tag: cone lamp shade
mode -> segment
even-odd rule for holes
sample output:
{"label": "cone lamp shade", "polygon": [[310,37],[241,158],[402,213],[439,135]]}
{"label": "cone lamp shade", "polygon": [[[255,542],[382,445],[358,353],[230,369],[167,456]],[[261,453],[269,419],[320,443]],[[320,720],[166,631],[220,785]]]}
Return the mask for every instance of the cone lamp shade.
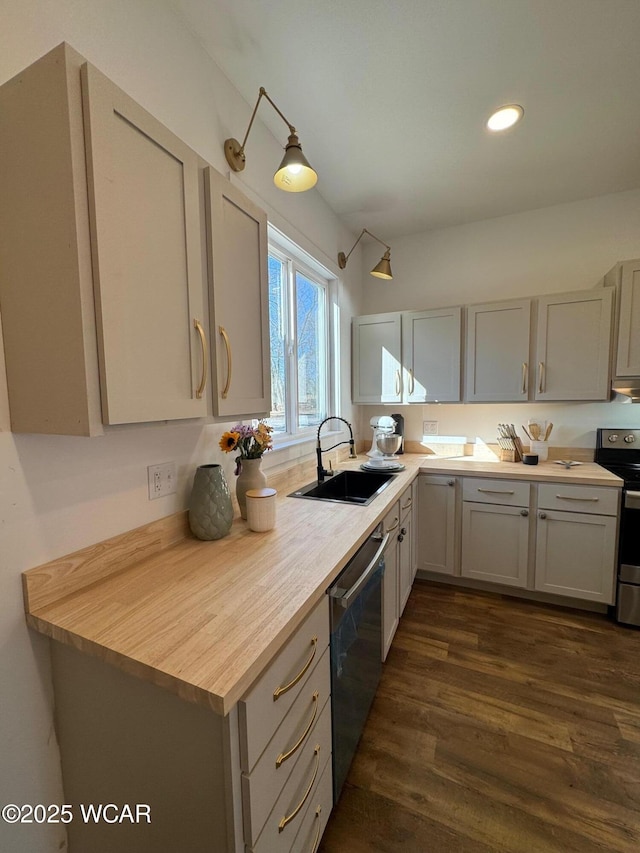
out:
{"label": "cone lamp shade", "polygon": [[390,264],[390,251],[388,250],[381,259],[379,263],[373,269],[370,274],[375,277],[388,280],[391,280],[393,277]]}
{"label": "cone lamp shade", "polygon": [[305,191],[314,187],[318,179],[317,173],[309,164],[302,151],[297,135],[290,134],[283,159],[274,176],[274,184],[280,189],[290,192],[298,192]]}

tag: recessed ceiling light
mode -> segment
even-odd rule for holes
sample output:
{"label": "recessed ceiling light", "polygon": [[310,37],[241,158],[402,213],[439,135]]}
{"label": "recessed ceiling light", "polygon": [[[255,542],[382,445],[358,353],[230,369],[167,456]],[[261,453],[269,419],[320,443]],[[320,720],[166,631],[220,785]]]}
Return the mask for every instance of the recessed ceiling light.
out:
{"label": "recessed ceiling light", "polygon": [[488,129],[495,132],[504,130],[511,127],[521,119],[524,113],[523,107],[514,104],[502,107],[491,115],[487,122]]}

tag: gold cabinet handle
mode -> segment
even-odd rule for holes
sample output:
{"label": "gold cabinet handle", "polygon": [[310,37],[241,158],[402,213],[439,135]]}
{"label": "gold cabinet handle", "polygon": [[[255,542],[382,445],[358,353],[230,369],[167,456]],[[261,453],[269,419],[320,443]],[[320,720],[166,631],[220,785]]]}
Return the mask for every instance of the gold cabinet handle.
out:
{"label": "gold cabinet handle", "polygon": [[310,794],[316,779],[319,767],[320,759],[320,745],[318,744],[314,748],[314,753],[316,760],[315,766],[311,780],[301,800],[294,810],[288,815],[283,817],[280,821],[278,825],[279,832],[282,832],[289,823],[297,816]]}
{"label": "gold cabinet handle", "polygon": [[516,493],[512,490],[510,491],[508,490],[499,490],[482,488],[478,487],[477,490],[478,492],[490,494],[496,494],[513,495]]}
{"label": "gold cabinet handle", "polygon": [[527,393],[527,371],[528,367],[527,363],[523,362],[522,365],[522,387],[521,392],[523,395]]}
{"label": "gold cabinet handle", "polygon": [[544,386],[544,377],[545,367],[544,362],[539,362],[538,368],[539,372],[539,379],[538,392],[543,394]]}
{"label": "gold cabinet handle", "polygon": [[412,367],[409,371],[410,380],[409,387],[409,393],[411,396],[414,392],[415,383],[414,376],[413,368]]}
{"label": "gold cabinet handle", "polygon": [[399,396],[401,392],[401,378],[400,369],[396,370],[395,385],[395,392],[396,396]]}
{"label": "gold cabinet handle", "polygon": [[323,808],[319,805],[315,811],[315,819],[317,822],[317,827],[315,837],[311,849],[310,853],[317,853],[318,848],[320,839],[321,826],[320,817]]}
{"label": "gold cabinet handle", "polygon": [[273,693],[273,699],[275,701],[281,696],[297,684],[307,671],[315,657],[318,641],[318,637],[314,636],[311,641],[313,648],[311,655],[299,673],[286,685],[278,687]]}
{"label": "gold cabinet handle", "polygon": [[405,510],[411,507],[413,502],[412,498],[409,498],[407,503],[405,505],[401,506],[401,510]]}
{"label": "gold cabinet handle", "polygon": [[394,517],[394,523],[388,528],[387,528],[386,532],[389,533],[396,529],[399,525],[399,519],[398,517]]}
{"label": "gold cabinet handle", "polygon": [[556,497],[557,499],[574,501],[585,502],[599,502],[599,498],[595,497],[580,497],[565,495],[557,494]]}
{"label": "gold cabinet handle", "polygon": [[307,737],[315,721],[317,715],[319,692],[315,691],[312,697],[312,702],[315,704],[311,718],[302,734],[296,743],[287,752],[279,754],[276,760],[276,768],[278,768],[298,750]]}
{"label": "gold cabinet handle", "polygon": [[208,355],[207,344],[204,330],[198,319],[194,319],[194,326],[200,338],[202,355],[201,382],[195,392],[196,398],[201,399],[203,395],[207,380],[208,372]]}
{"label": "gold cabinet handle", "polygon": [[231,383],[232,373],[232,355],[231,346],[228,334],[223,326],[219,326],[219,332],[223,339],[226,348],[227,364],[227,375],[226,382],[221,394],[222,398],[226,400]]}

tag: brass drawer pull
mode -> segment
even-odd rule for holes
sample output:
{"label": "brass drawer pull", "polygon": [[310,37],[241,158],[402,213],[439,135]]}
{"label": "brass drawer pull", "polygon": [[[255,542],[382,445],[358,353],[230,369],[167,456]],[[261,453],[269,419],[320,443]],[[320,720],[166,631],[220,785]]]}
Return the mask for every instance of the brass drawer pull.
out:
{"label": "brass drawer pull", "polygon": [[415,387],[415,383],[413,367],[409,371],[410,380],[409,389],[409,395],[413,395]]}
{"label": "brass drawer pull", "polygon": [[389,533],[396,529],[399,525],[399,519],[398,517],[394,517],[394,523],[385,531]]}
{"label": "brass drawer pull", "polygon": [[276,760],[276,768],[278,768],[298,750],[309,734],[317,716],[319,692],[315,691],[312,697],[312,701],[314,705],[312,716],[304,731],[297,742],[286,753],[280,753]]}
{"label": "brass drawer pull", "polygon": [[514,491],[504,490],[497,490],[478,488],[477,491],[483,493],[491,494],[495,494],[514,495],[515,493]]}
{"label": "brass drawer pull", "polygon": [[545,367],[544,362],[539,362],[539,378],[538,393],[543,393],[544,389]]}
{"label": "brass drawer pull", "polygon": [[227,376],[225,385],[221,393],[221,398],[226,399],[227,397],[231,382],[232,372],[232,354],[230,340],[228,334],[224,328],[225,327],[219,326],[219,332],[223,339],[225,345],[227,358]]}
{"label": "brass drawer pull", "polygon": [[595,497],[586,497],[566,496],[558,494],[556,495],[556,499],[577,501],[586,502],[599,502],[599,498]]}
{"label": "brass drawer pull", "polygon": [[196,398],[201,399],[203,395],[207,380],[208,372],[208,355],[207,344],[204,330],[198,319],[194,319],[194,326],[200,338],[202,351],[202,357],[201,380],[199,385],[195,392]]}
{"label": "brass drawer pull", "polygon": [[522,362],[522,387],[521,392],[523,395],[527,393],[527,371],[528,367],[527,363]]}
{"label": "brass drawer pull", "polygon": [[320,749],[320,745],[319,744],[315,746],[314,753],[316,760],[315,766],[311,780],[304,795],[299,803],[290,815],[284,816],[280,821],[278,825],[279,832],[282,832],[287,825],[297,816],[310,794],[316,779],[319,767],[320,757],[319,759]]}
{"label": "brass drawer pull", "polygon": [[273,698],[275,702],[281,695],[285,693],[297,684],[309,668],[315,656],[318,642],[318,637],[314,636],[311,641],[311,645],[313,646],[313,650],[308,660],[304,665],[300,672],[294,677],[294,679],[287,684],[279,687],[273,692]]}
{"label": "brass drawer pull", "polygon": [[399,396],[401,392],[401,378],[400,369],[396,370],[395,387],[395,392],[396,396]]}
{"label": "brass drawer pull", "polygon": [[405,505],[401,506],[401,510],[405,510],[411,507],[413,501],[411,497],[410,497]]}
{"label": "brass drawer pull", "polygon": [[323,808],[319,805],[315,811],[315,819],[317,822],[317,826],[316,833],[310,853],[317,853],[318,848],[320,839],[321,824],[320,820],[320,816]]}

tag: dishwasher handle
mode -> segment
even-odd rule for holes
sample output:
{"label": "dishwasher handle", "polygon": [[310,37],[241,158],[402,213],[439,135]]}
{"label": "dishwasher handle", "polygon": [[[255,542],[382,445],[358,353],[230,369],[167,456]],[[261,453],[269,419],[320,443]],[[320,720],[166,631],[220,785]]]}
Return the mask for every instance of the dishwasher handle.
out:
{"label": "dishwasher handle", "polygon": [[329,596],[333,598],[345,609],[349,607],[364,587],[369,579],[376,569],[380,558],[384,551],[390,537],[389,533],[383,534],[376,534],[371,538],[381,542],[374,555],[363,572],[351,587],[345,591],[336,586],[328,591]]}

